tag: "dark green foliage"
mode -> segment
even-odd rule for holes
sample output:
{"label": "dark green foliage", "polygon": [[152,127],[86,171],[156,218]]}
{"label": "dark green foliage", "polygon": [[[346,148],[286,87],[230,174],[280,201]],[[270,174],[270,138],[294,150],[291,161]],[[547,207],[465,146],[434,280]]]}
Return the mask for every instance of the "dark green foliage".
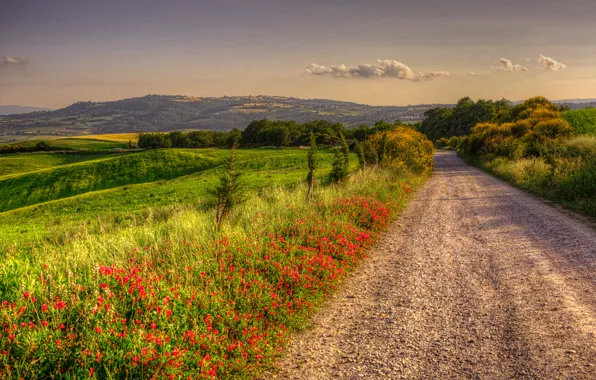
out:
{"label": "dark green foliage", "polygon": [[354,142],[354,151],[356,154],[358,158],[359,164],[361,169],[365,169],[366,161],[364,151],[362,147],[362,144],[355,137]]}
{"label": "dark green foliage", "polygon": [[342,153],[344,157],[344,162],[345,172],[349,174],[349,166],[350,164],[349,159],[350,159],[349,155],[350,153],[348,144],[341,130],[338,131],[339,141],[340,139]]}
{"label": "dark green foliage", "polygon": [[378,159],[377,161],[379,165],[383,165],[387,147],[387,134],[383,133],[379,150],[378,151]]}
{"label": "dark green foliage", "polygon": [[330,182],[341,183],[347,178],[349,173],[346,168],[345,159],[344,155],[340,149],[335,149],[334,154],[334,160],[332,164],[332,169],[329,176]]}
{"label": "dark green foliage", "polygon": [[312,194],[314,188],[315,170],[317,166],[316,147],[316,140],[315,136],[312,131],[310,134],[310,148],[307,155],[307,160],[309,172],[308,171],[307,179],[308,187],[307,198],[310,198]]}
{"label": "dark green foliage", "polygon": [[473,126],[482,122],[503,122],[510,121],[512,117],[512,109],[511,102],[504,99],[499,101],[485,100],[480,99],[475,102],[468,97],[459,100],[454,108],[435,108],[424,112],[425,120],[420,124],[419,131],[426,134],[431,140],[436,141],[442,137],[447,138],[454,136],[463,136],[469,134]]}
{"label": "dark green foliage", "polygon": [[216,228],[219,231],[224,220],[228,217],[234,206],[235,206],[244,201],[243,192],[243,186],[240,180],[241,174],[236,162],[236,145],[234,145],[230,155],[226,161],[226,171],[220,178],[220,184],[211,192],[216,198],[216,218],[215,222]]}
{"label": "dark green foliage", "polygon": [[38,151],[45,151],[50,150],[50,146],[44,141],[39,141],[35,146],[35,150]]}

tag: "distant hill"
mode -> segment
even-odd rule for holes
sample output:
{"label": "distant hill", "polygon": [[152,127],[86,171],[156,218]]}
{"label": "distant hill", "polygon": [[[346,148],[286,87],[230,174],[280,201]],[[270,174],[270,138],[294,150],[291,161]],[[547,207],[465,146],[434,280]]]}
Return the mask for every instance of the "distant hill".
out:
{"label": "distant hill", "polygon": [[[302,99],[291,97],[263,96],[192,97],[182,96],[148,95],[147,96],[106,102],[78,102],[64,108],[51,111],[24,113],[0,116],[0,142],[17,142],[37,136],[68,136],[73,135],[182,130],[189,129],[230,130],[234,128],[244,129],[252,120],[267,118],[274,120],[292,120],[301,123],[318,119],[344,123],[348,128],[362,124],[371,125],[380,120],[412,122],[422,121],[426,110],[440,106],[451,106],[443,104],[430,104],[399,106],[373,106],[349,102],[321,99]],[[596,106],[596,103],[586,103],[594,99],[559,100],[574,109]]]}
{"label": "distant hill", "polygon": [[348,127],[363,124],[373,124],[378,120],[413,122],[422,120],[424,111],[439,105],[389,106],[372,106],[354,103],[320,99],[301,99],[289,97],[265,96],[207,97],[202,98],[181,96],[148,95],[148,96],[105,102],[78,102],[61,109],[45,112],[38,112],[0,117],[0,135],[54,135],[93,134],[150,131],[164,131],[190,129],[230,130],[234,128],[244,129],[252,120],[266,118],[277,120],[294,120],[299,123],[320,119],[345,123]]}
{"label": "distant hill", "polygon": [[10,105],[0,105],[0,115],[5,115],[20,114],[33,112],[40,111],[45,111],[49,110],[48,108],[36,107],[32,106]]}

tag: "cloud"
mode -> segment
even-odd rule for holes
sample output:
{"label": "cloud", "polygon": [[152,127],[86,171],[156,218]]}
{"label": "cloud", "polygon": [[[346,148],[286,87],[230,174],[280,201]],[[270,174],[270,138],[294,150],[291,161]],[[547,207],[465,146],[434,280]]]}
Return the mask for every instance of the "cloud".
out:
{"label": "cloud", "polygon": [[558,62],[552,58],[541,55],[539,55],[537,62],[545,69],[553,71],[558,71],[562,70],[566,68],[566,65],[560,62]]}
{"label": "cloud", "polygon": [[333,65],[328,67],[313,63],[306,68],[306,73],[317,76],[329,76],[339,78],[393,78],[414,81],[428,80],[451,75],[446,71],[434,71],[426,73],[419,72],[415,72],[408,66],[395,60],[384,60],[378,59],[376,64],[361,64],[351,67],[344,65]]}
{"label": "cloud", "polygon": [[493,66],[493,69],[496,69],[497,71],[506,72],[510,72],[519,71],[524,72],[529,71],[529,69],[519,64],[514,64],[511,60],[504,58],[499,58],[500,66]]}
{"label": "cloud", "polygon": [[29,60],[27,59],[17,58],[19,57],[4,56],[2,66],[8,66],[12,65],[17,66],[24,66],[28,64]]}

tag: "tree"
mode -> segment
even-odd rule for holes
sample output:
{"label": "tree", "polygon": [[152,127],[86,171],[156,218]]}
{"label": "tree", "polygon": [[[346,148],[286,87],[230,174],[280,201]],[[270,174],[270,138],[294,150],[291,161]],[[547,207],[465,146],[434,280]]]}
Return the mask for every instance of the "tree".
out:
{"label": "tree", "polygon": [[349,173],[349,147],[346,140],[344,135],[341,130],[338,133],[341,144],[342,153],[344,157],[344,168],[345,176],[347,177]]}
{"label": "tree", "polygon": [[334,149],[334,160],[332,164],[332,169],[330,174],[330,178],[331,182],[341,183],[347,177],[347,173],[345,169],[345,159],[343,153],[338,149]]}
{"label": "tree", "polygon": [[49,143],[48,145],[45,141],[39,141],[35,146],[35,150],[40,151],[45,151],[50,149]]}
{"label": "tree", "polygon": [[354,142],[354,150],[358,158],[360,168],[363,169],[365,168],[365,164],[366,162],[363,148],[359,141],[355,137]]}
{"label": "tree", "polygon": [[132,140],[129,140],[128,145],[128,149],[132,149]]}
{"label": "tree", "polygon": [[308,186],[307,199],[310,199],[312,192],[314,188],[314,182],[315,170],[317,165],[316,148],[316,140],[315,136],[312,131],[310,134],[310,148],[308,152],[307,158],[309,170],[307,177]]}
{"label": "tree", "polygon": [[379,165],[383,165],[386,153],[387,147],[387,133],[383,133],[380,143],[380,147],[378,153],[378,161]]}
{"label": "tree", "polygon": [[232,148],[230,157],[226,161],[226,171],[220,178],[220,184],[211,192],[216,198],[216,218],[215,222],[217,232],[221,229],[222,222],[227,218],[234,206],[235,206],[245,201],[242,195],[243,191],[243,186],[240,180],[241,173],[238,169],[236,161],[236,149],[237,145],[235,144]]}

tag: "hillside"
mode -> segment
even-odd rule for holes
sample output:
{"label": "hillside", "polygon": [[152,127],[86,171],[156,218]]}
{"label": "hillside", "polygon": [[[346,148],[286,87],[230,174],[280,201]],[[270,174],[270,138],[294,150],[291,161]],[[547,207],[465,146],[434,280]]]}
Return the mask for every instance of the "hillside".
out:
{"label": "hillside", "polygon": [[318,119],[344,123],[348,127],[363,124],[371,125],[380,120],[420,121],[423,117],[423,112],[435,105],[397,106],[371,106],[348,102],[317,99],[304,99],[270,96],[212,97],[202,98],[179,96],[148,95],[144,97],[105,102],[79,102],[58,110],[0,117],[0,142],[16,142],[39,135],[61,136],[131,132],[167,131],[189,129],[230,130],[234,128],[244,129],[252,120],[267,118],[274,120],[292,120],[301,123]]}
{"label": "hillside", "polygon": [[48,111],[49,109],[47,108],[30,106],[12,105],[0,105],[0,115],[6,115],[19,114],[35,112],[44,111]]}

